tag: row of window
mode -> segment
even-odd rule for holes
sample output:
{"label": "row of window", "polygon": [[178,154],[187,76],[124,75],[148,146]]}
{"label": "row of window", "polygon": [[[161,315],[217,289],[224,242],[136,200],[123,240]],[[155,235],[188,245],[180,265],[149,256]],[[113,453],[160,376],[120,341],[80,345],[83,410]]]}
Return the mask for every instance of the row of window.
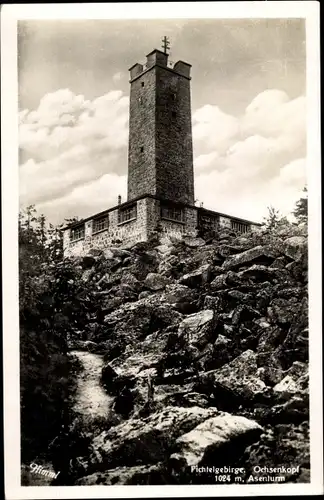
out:
{"label": "row of window", "polygon": [[[200,218],[200,222],[199,220],[200,225],[206,229],[211,230],[216,230],[219,226],[219,218],[218,216],[206,215],[201,215]],[[243,233],[247,233],[250,229],[250,225],[242,222],[233,221],[232,219],[231,224],[231,229],[236,232]]]}
{"label": "row of window", "polygon": [[[136,208],[136,204],[129,207],[127,207],[118,211],[118,223],[122,223],[134,219],[136,219],[137,215]],[[92,223],[92,234],[95,234],[104,230],[108,229],[109,225],[108,215],[106,215],[101,217],[94,219]],[[85,227],[84,222],[83,224],[71,229],[70,234],[70,241],[76,241],[82,239],[84,239],[85,235]]]}
{"label": "row of window", "polygon": [[[161,218],[174,221],[183,223],[185,219],[184,218],[184,211],[182,208],[169,206],[161,206]],[[123,209],[118,210],[118,224],[120,224],[132,220],[136,219],[137,215],[137,208],[136,204],[130,206]],[[92,223],[92,234],[108,229],[109,222],[108,219],[108,214],[99,218],[94,219]],[[76,241],[85,238],[85,227],[83,222],[83,224],[71,229],[70,234],[70,241]]]}
{"label": "row of window", "polygon": [[236,232],[245,233],[249,231],[250,229],[250,228],[249,224],[241,223],[242,222],[231,221],[231,229]]}
{"label": "row of window", "polygon": [[[184,223],[185,219],[183,208],[175,206],[161,205],[161,218],[177,222]],[[137,206],[135,204],[123,209],[118,209],[118,224],[136,219],[137,215]],[[93,220],[92,227],[92,233],[94,234],[104,230],[108,229],[108,214],[99,218]],[[219,218],[211,216],[205,215],[200,217],[200,225],[209,229],[217,229],[219,222]],[[85,238],[85,226],[83,224],[71,229],[70,236],[71,242]],[[231,221],[231,229],[236,232],[244,233],[248,232],[250,228],[249,224],[235,221]]]}

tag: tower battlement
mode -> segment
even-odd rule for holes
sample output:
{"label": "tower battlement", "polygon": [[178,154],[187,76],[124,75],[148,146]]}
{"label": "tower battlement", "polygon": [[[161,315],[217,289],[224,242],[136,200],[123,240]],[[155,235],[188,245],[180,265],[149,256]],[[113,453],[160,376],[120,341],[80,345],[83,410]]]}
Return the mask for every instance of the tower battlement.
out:
{"label": "tower battlement", "polygon": [[129,68],[130,78],[130,83],[137,78],[143,73],[155,66],[158,65],[173,71],[176,73],[189,79],[191,78],[190,73],[192,65],[181,60],[180,60],[175,63],[170,62],[168,59],[169,54],[163,52],[158,49],[155,49],[147,55],[145,63],[136,63]]}

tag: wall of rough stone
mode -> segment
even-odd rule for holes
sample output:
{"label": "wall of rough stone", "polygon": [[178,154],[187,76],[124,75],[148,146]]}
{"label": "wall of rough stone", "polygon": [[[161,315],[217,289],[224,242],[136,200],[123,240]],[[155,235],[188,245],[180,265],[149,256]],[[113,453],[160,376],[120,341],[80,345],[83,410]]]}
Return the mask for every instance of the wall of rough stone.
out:
{"label": "wall of rough stone", "polygon": [[161,224],[162,232],[166,235],[180,238],[186,235],[196,236],[197,232],[197,209],[189,207],[184,207],[184,223],[172,221],[164,219],[161,219]]}
{"label": "wall of rough stone", "polygon": [[231,218],[223,217],[225,216],[220,216],[219,219],[219,226],[222,228],[231,228]]}
{"label": "wall of rough stone", "polygon": [[[198,228],[198,209],[194,207],[183,207],[184,213],[184,223],[163,219],[161,219],[161,205],[160,201],[154,198],[147,197],[137,201],[137,215],[136,219],[120,223],[118,221],[118,208],[108,212],[109,228],[96,233],[92,234],[92,226],[93,220],[85,221],[85,238],[74,242],[70,242],[70,229],[66,230],[63,235],[64,253],[65,256],[79,256],[84,255],[94,248],[102,249],[114,245],[127,246],[131,243],[135,243],[139,241],[146,241],[149,237],[151,233],[157,230],[161,230],[161,236],[169,236],[180,238],[186,235],[196,236]],[[226,228],[231,228],[231,217],[219,216],[220,227]],[[251,224],[251,229],[255,230],[259,229],[259,226]]]}
{"label": "wall of rough stone", "polygon": [[191,116],[190,80],[166,68],[156,67],[156,160],[157,194],[161,198],[190,204],[194,204],[194,185],[193,162]]}
{"label": "wall of rough stone", "polygon": [[148,232],[157,231],[160,220],[160,201],[153,198],[145,198],[146,203],[147,223],[147,230]]}
{"label": "wall of rough stone", "polygon": [[186,233],[192,235],[192,236],[196,236],[198,228],[198,211],[196,208],[192,207],[186,207],[185,210],[186,231]]}
{"label": "wall of rough stone", "polygon": [[[128,201],[144,194],[156,194],[155,146],[155,136],[156,130],[155,126],[156,82],[156,76],[154,68],[149,71],[145,72],[131,83],[129,115],[129,136],[128,159]],[[141,147],[145,148],[141,153]]]}
{"label": "wall of rough stone", "polygon": [[131,82],[129,128],[128,179],[128,201],[144,194],[152,194],[168,200],[194,204],[194,186],[191,113],[190,79],[172,70],[159,64],[137,76]]}
{"label": "wall of rough stone", "polygon": [[109,228],[93,234],[92,233],[92,220],[85,222],[85,238],[74,242],[70,242],[70,229],[64,230],[64,254],[66,257],[71,256],[79,256],[87,254],[90,249],[97,248],[101,249],[118,244],[122,246],[126,246],[130,243],[147,240],[147,227],[148,223],[147,214],[147,201],[151,199],[143,199],[137,201],[137,218],[123,223],[118,223],[118,209],[108,212],[109,222]]}

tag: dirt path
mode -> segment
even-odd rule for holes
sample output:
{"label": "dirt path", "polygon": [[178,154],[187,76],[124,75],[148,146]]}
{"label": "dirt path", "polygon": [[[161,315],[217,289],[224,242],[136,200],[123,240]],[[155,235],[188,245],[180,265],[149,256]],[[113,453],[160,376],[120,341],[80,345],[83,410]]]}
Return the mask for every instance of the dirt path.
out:
{"label": "dirt path", "polygon": [[102,357],[103,356],[85,351],[71,351],[71,354],[77,357],[83,366],[83,370],[79,376],[77,383],[78,383],[78,387],[74,407],[75,412],[87,417],[103,417],[107,416],[111,408],[113,400],[104,390],[100,384],[101,371],[104,363]]}

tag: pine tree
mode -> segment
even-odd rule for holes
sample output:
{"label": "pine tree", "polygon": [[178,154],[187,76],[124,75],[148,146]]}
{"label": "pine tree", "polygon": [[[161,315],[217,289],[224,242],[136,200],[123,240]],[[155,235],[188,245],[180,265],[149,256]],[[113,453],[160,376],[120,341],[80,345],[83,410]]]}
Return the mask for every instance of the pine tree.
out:
{"label": "pine tree", "polygon": [[308,194],[307,189],[305,186],[302,192],[306,194],[300,198],[296,203],[293,213],[298,222],[301,222],[306,223],[308,218]]}
{"label": "pine tree", "polygon": [[270,230],[275,228],[277,227],[279,223],[281,218],[279,210],[275,209],[272,205],[266,208],[268,208],[268,213],[266,217],[264,217],[264,223],[265,227]]}

